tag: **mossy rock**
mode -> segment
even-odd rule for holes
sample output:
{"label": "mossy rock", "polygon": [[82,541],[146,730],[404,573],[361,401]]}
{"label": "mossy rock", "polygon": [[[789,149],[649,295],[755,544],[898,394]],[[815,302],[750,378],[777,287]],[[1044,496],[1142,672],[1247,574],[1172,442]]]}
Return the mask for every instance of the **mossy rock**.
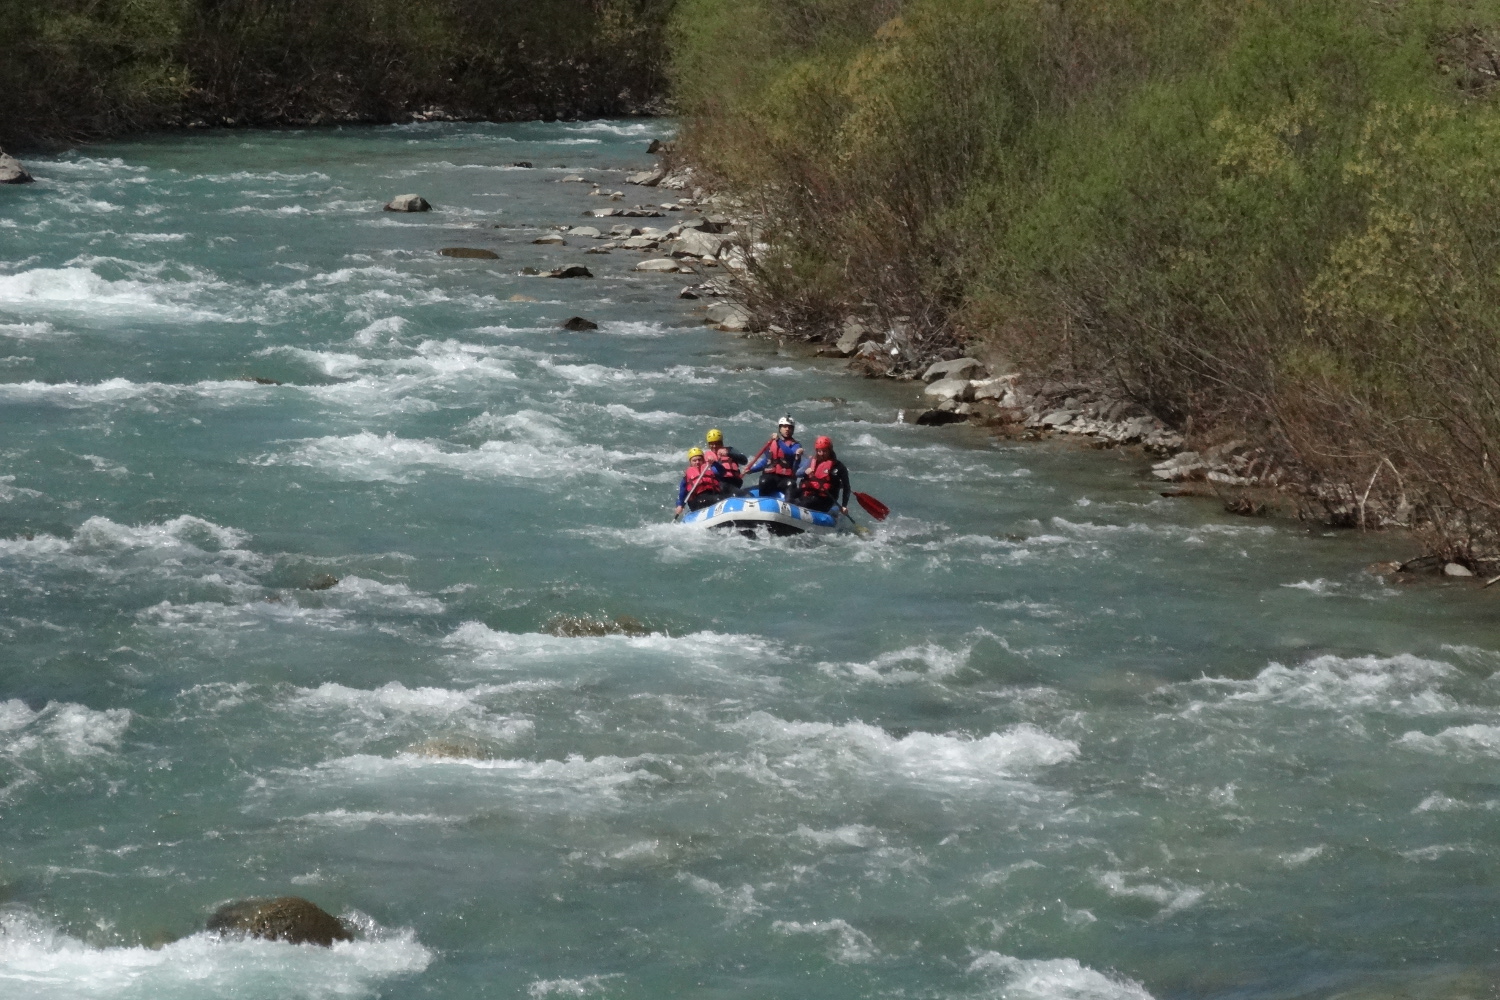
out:
{"label": "mossy rock", "polygon": [[221,907],[208,919],[207,926],[208,931],[297,944],[312,944],[330,948],[335,941],[353,941],[353,935],[341,921],[304,898],[288,896],[270,899],[252,899],[231,903]]}

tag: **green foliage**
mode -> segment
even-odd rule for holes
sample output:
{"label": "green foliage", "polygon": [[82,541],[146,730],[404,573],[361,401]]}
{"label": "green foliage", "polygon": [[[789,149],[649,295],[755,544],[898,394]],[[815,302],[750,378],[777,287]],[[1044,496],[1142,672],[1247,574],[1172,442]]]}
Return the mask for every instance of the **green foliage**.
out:
{"label": "green foliage", "polygon": [[513,119],[631,113],[651,106],[663,91],[663,34],[672,3],[661,0],[537,0],[525,4],[483,0],[51,0],[0,0],[0,20],[9,36],[0,54],[0,144],[66,141],[133,129],[191,122],[247,124],[396,119],[416,109],[435,108],[464,117]]}
{"label": "green foliage", "polygon": [[1500,387],[1494,361],[1500,301],[1500,114],[1494,99],[1500,20],[1498,0],[1418,0],[1397,4],[1352,4],[1338,0],[919,0],[882,4],[811,0],[683,1],[678,12],[674,74],[690,151],[732,186],[757,195],[768,212],[779,257],[765,269],[776,291],[816,320],[873,303],[881,313],[919,317],[929,350],[960,339],[991,339],[1034,369],[1064,369],[1112,378],[1167,418],[1197,426],[1234,423],[1279,437],[1295,458],[1337,480],[1366,479],[1387,457],[1427,487],[1431,505],[1500,507],[1488,455],[1500,447]]}

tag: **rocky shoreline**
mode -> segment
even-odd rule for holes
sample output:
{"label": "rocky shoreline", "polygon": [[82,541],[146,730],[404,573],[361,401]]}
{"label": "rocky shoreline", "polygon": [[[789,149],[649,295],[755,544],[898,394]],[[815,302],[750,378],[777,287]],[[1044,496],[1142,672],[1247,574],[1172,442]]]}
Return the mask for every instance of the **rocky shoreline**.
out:
{"label": "rocky shoreline", "polygon": [[[619,248],[667,252],[668,257],[645,262],[636,269],[700,273],[708,267],[719,273],[681,291],[683,299],[719,298],[705,310],[705,322],[722,331],[804,342],[820,356],[847,359],[850,369],[867,377],[900,379],[922,386],[919,398],[898,419],[926,427],[967,422],[1004,438],[1026,440],[1061,439],[1096,448],[1133,448],[1154,461],[1149,472],[1164,496],[1218,499],[1226,512],[1247,517],[1282,515],[1323,527],[1418,531],[1404,502],[1391,507],[1371,502],[1370,491],[1323,481],[1279,459],[1271,449],[1248,440],[1195,439],[1180,432],[1110,386],[1084,381],[1064,382],[1027,375],[1002,359],[961,356],[952,347],[925,354],[905,318],[885,322],[869,316],[850,316],[831,329],[787,329],[756,315],[755,261],[768,250],[761,221],[741,201],[713,191],[700,182],[693,167],[676,161],[672,145],[653,141],[649,151],[662,157],[657,167],[627,177],[626,184],[683,193],[660,207],[667,211],[698,211],[704,219],[663,230],[616,226],[611,236],[631,235],[590,252]],[[1410,582],[1425,576],[1475,579],[1487,587],[1500,581],[1500,559],[1427,553],[1412,559],[1373,564],[1368,569],[1392,582]],[[630,210],[592,210],[593,217],[630,214]],[[625,193],[594,190],[593,194],[623,201]]]}

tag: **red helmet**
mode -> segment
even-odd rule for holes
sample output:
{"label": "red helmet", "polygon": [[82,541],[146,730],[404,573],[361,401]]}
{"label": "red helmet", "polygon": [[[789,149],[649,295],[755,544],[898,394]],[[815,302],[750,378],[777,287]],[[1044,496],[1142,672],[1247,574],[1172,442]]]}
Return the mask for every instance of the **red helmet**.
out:
{"label": "red helmet", "polygon": [[832,439],[827,436],[818,436],[815,441],[815,449],[832,449],[833,445]]}

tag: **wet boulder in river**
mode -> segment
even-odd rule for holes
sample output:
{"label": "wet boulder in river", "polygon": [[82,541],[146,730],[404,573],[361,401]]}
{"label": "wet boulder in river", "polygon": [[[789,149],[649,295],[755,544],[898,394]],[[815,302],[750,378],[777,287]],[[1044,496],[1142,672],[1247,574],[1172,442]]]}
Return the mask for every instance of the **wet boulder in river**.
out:
{"label": "wet boulder in river", "polygon": [[573,316],[561,324],[562,328],[571,332],[586,332],[598,330],[599,327],[597,323],[586,318],[578,316]]}
{"label": "wet boulder in river", "polygon": [[444,256],[463,259],[499,259],[499,255],[492,251],[484,249],[461,247],[448,247],[440,249],[439,253]]}
{"label": "wet boulder in river", "polygon": [[20,184],[33,182],[33,178],[13,156],[0,151],[0,183],[11,184]]}
{"label": "wet boulder in river", "polygon": [[308,943],[330,948],[335,941],[353,941],[353,935],[341,921],[304,898],[292,896],[270,899],[251,899],[228,904],[219,908],[207,921],[208,931],[297,944]]}
{"label": "wet boulder in river", "polygon": [[404,194],[397,196],[384,206],[384,211],[395,212],[425,212],[431,210],[431,206],[422,196],[415,194]]}

